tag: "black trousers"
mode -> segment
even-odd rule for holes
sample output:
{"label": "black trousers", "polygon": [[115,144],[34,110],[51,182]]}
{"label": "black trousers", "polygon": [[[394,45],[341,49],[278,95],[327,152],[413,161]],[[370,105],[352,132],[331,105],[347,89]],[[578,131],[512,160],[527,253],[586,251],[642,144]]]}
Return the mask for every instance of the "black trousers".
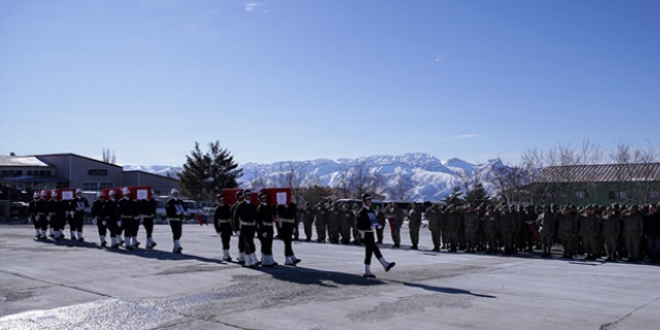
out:
{"label": "black trousers", "polygon": [[38,215],[37,217],[38,227],[40,230],[45,231],[48,229],[48,220],[46,216],[47,215]]}
{"label": "black trousers", "polygon": [[72,223],[70,221],[70,229],[74,231],[81,232],[83,232],[84,218],[84,212],[78,212],[74,215]]}
{"label": "black trousers", "polygon": [[294,255],[294,253],[292,247],[292,237],[295,225],[292,223],[287,222],[283,222],[281,227],[280,230],[280,235],[285,247],[285,257],[289,257]]}
{"label": "black trousers", "polygon": [[272,226],[264,226],[259,228],[259,239],[261,243],[261,253],[264,255],[272,255],[272,247],[274,231]]}
{"label": "black trousers", "polygon": [[222,223],[218,225],[218,228],[219,232],[222,242],[223,250],[229,250],[230,248],[230,243],[232,235],[232,227],[230,223]]}
{"label": "black trousers", "polygon": [[103,224],[104,219],[97,218],[96,224],[97,226],[98,232],[100,236],[106,236],[107,232],[107,228],[106,225]]}
{"label": "black trousers", "polygon": [[153,230],[154,226],[154,218],[152,215],[151,217],[145,216],[143,214],[143,220],[142,224],[145,229],[146,233],[146,237],[148,238],[152,237]]}
{"label": "black trousers", "polygon": [[172,232],[173,240],[178,240],[181,238],[182,234],[182,221],[179,219],[175,220],[171,219],[170,218],[169,223]]}
{"label": "black trousers", "polygon": [[256,247],[254,243],[254,239],[256,230],[256,226],[242,225],[240,231],[240,237],[243,241],[245,250],[244,254],[251,254],[256,252]]}
{"label": "black trousers", "polygon": [[370,265],[371,263],[372,255],[375,255],[378,260],[383,257],[375,241],[374,232],[364,232],[364,237],[361,242],[365,245],[365,256],[364,265]]}
{"label": "black trousers", "polygon": [[106,225],[109,231],[110,231],[110,235],[111,237],[115,237],[119,235],[121,235],[121,229],[119,225],[118,224],[117,219],[107,219],[106,221]]}

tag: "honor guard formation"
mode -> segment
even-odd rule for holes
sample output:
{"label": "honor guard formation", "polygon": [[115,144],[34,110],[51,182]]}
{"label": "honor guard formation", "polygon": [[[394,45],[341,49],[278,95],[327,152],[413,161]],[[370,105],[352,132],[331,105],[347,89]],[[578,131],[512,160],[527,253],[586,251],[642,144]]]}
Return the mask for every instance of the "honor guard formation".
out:
{"label": "honor guard formation", "polygon": [[[384,259],[379,246],[383,244],[383,229],[389,224],[393,248],[401,248],[401,229],[407,222],[411,250],[417,250],[424,216],[427,220],[434,252],[455,252],[511,255],[516,253],[541,251],[541,258],[549,257],[553,246],[560,246],[565,259],[583,256],[586,261],[601,258],[609,261],[626,259],[631,262],[647,260],[651,263],[660,262],[660,204],[636,205],[588,205],[580,207],[573,205],[514,206],[510,205],[448,205],[411,203],[405,211],[396,203],[375,206],[370,195],[364,193],[361,205],[335,202],[321,202],[313,206],[306,202],[299,211],[295,203],[274,203],[272,196],[262,191],[258,193],[258,203],[253,203],[251,189],[235,191],[235,204],[227,203],[228,196],[221,193],[216,196],[217,204],[213,212],[213,225],[221,240],[224,262],[234,262],[229,252],[232,237],[237,237],[238,257],[236,262],[250,268],[277,266],[273,250],[273,239],[278,238],[284,242],[284,265],[295,266],[302,261],[293,252],[292,241],[299,240],[299,225],[302,221],[304,241],[311,243],[315,227],[316,242],[323,243],[365,245],[364,277],[375,278],[369,267],[373,255],[388,272],[395,264]],[[99,192],[91,205],[91,218],[97,227],[101,247],[115,249],[136,250],[141,244],[138,238],[140,224],[146,232],[146,249],[154,249],[157,245],[152,236],[158,203],[151,190],[139,198],[128,187],[121,190],[109,189],[106,194]],[[29,204],[29,216],[35,227],[35,240],[65,240],[65,226],[69,224],[71,240],[82,242],[85,211],[90,205],[79,188],[74,191],[43,191],[34,194],[34,198]],[[172,235],[172,253],[182,254],[182,225],[188,211],[177,190],[172,188],[170,197],[165,204],[165,211]],[[258,259],[255,238],[259,240],[261,259]],[[62,198],[64,193],[76,194],[66,199]],[[106,238],[109,232],[110,237],[109,248]]]}

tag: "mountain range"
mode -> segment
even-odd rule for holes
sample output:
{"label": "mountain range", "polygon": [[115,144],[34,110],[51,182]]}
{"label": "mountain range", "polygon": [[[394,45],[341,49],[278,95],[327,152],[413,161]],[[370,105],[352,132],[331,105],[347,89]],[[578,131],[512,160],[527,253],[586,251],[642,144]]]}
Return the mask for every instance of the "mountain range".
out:
{"label": "mountain range", "polygon": [[[457,158],[453,158],[443,161],[429,154],[423,153],[409,153],[397,156],[372,156],[354,159],[340,159],[336,160],[324,159],[305,161],[278,162],[270,164],[247,163],[241,166],[244,175],[239,179],[241,187],[256,187],[260,185],[276,186],[285,173],[290,173],[293,168],[303,185],[318,184],[324,186],[341,187],[343,178],[361,168],[363,173],[369,173],[380,178],[383,183],[383,194],[389,199],[401,199],[419,201],[438,201],[451,193],[456,185],[464,190],[466,183],[471,185],[476,177],[491,194],[498,190],[492,183],[495,173],[503,167],[507,167],[498,158],[479,164],[472,164]],[[177,177],[177,173],[181,171],[182,167],[155,165],[148,166],[138,165],[125,165],[124,170],[140,170],[156,174]]]}

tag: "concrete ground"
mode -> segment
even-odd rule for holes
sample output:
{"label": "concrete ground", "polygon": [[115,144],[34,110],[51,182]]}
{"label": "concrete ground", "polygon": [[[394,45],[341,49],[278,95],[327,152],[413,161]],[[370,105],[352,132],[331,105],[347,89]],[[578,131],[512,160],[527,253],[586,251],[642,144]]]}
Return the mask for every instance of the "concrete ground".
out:
{"label": "concrete ground", "polygon": [[[170,233],[167,225],[156,225],[154,237],[159,244],[155,250],[125,251],[100,248],[93,226],[87,226],[86,242],[32,240],[33,231],[30,225],[0,225],[0,329],[361,329],[656,329],[660,328],[660,268],[654,265],[539,258],[538,252],[511,257],[441,252],[430,252],[431,242],[428,230],[422,229],[420,251],[407,250],[408,233],[403,229],[403,249],[391,249],[389,243],[380,246],[387,260],[396,262],[396,266],[387,274],[375,259],[371,264],[377,279],[362,278],[364,250],[361,246],[306,242],[294,242],[294,252],[302,261],[298,267],[282,266],[252,269],[221,261],[221,243],[212,226],[184,225],[183,255],[172,254]],[[275,260],[284,263],[282,242],[277,239],[274,243]],[[232,237],[231,254],[237,256],[236,237]],[[144,232],[140,232],[140,240],[145,243]],[[387,232],[385,242],[391,241]]]}

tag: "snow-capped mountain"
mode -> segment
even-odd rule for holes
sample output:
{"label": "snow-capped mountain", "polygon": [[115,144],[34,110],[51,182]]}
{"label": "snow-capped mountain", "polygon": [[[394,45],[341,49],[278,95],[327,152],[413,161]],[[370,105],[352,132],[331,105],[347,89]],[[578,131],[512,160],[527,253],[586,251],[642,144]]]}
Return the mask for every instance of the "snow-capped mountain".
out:
{"label": "snow-capped mountain", "polygon": [[[247,163],[242,166],[243,176],[239,179],[242,187],[275,186],[284,186],[284,175],[294,172],[305,185],[315,184],[333,187],[341,187],[345,178],[362,169],[364,173],[374,174],[380,178],[384,187],[381,193],[391,199],[401,199],[421,201],[438,201],[450,194],[456,185],[464,189],[466,182],[471,185],[476,176],[488,191],[492,192],[496,190],[491,181],[497,170],[505,166],[498,158],[481,164],[472,164],[456,158],[442,161],[431,155],[423,153],[410,153],[397,156],[373,156],[355,159],[321,159],[306,161],[279,162],[268,164]],[[163,175],[179,173],[182,167],[160,166],[139,166],[130,165],[124,166],[124,170],[140,170]]]}

